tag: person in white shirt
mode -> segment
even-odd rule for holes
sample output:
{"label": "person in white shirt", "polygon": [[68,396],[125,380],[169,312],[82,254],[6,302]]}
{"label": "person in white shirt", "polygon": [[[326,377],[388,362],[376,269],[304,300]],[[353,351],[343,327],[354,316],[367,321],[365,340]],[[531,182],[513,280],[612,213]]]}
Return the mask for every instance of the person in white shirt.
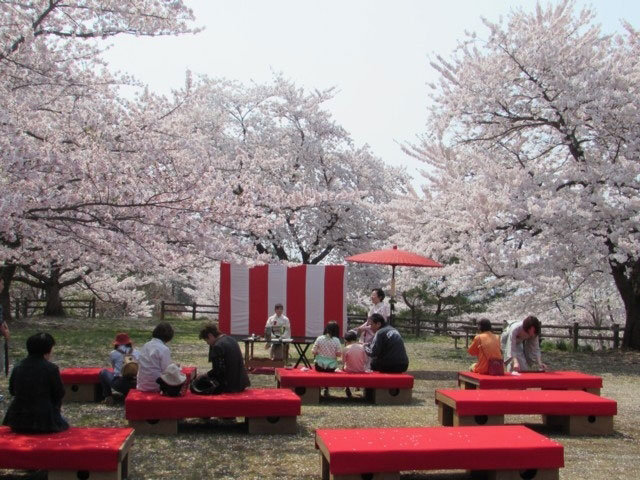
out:
{"label": "person in white shirt", "polygon": [[152,339],[148,342],[140,349],[138,358],[139,368],[137,378],[137,389],[141,391],[156,392],[160,392],[160,386],[156,381],[163,373],[172,362],[171,353],[166,344],[171,341],[174,335],[174,331],[172,327],[169,323],[164,322],[157,325],[152,332]]}
{"label": "person in white shirt", "polygon": [[[265,337],[270,338],[278,337],[281,339],[291,339],[291,334],[290,321],[283,313],[283,306],[281,303],[277,303],[274,307],[275,313],[267,319],[265,326]],[[283,346],[280,342],[276,344],[268,344],[265,346],[270,347],[270,358],[273,360],[283,360]]]}
{"label": "person in white shirt", "polygon": [[371,328],[371,321],[370,319],[373,314],[380,314],[388,321],[390,314],[390,306],[383,302],[385,295],[384,291],[380,288],[374,288],[371,293],[371,300],[373,304],[368,313],[366,322],[355,329],[359,336],[362,343],[366,345],[371,342],[375,334]]}

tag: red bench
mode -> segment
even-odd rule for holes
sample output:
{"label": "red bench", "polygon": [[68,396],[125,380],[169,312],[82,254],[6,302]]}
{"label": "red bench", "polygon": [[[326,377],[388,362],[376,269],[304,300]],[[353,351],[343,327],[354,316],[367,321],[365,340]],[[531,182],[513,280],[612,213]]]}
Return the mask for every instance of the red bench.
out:
{"label": "red bench", "polygon": [[120,480],[127,476],[128,468],[129,450],[133,443],[133,428],[71,428],[63,432],[48,434],[26,434],[14,433],[7,427],[0,427],[0,468],[31,470],[48,470],[48,480],[88,479],[93,480]]}
{"label": "red bench", "polygon": [[239,393],[232,393],[216,395],[196,395],[189,391],[182,397],[167,397],[154,392],[143,392],[136,390],[131,390],[125,400],[125,416],[131,426],[141,433],[177,434],[178,421],[187,418],[227,418],[244,417],[250,434],[257,433],[297,433],[296,419],[301,412],[301,399],[289,390],[261,388],[251,388]]}
{"label": "red bench", "polygon": [[400,471],[431,470],[470,470],[474,472],[487,472],[493,480],[513,480],[522,478],[540,480],[558,480],[560,468],[564,466],[564,455],[563,446],[523,426],[441,427],[394,428],[322,429],[316,431],[316,447],[320,450],[323,480],[346,480],[368,478],[389,480],[398,479]]}
{"label": "red bench", "polygon": [[[60,370],[62,380],[65,390],[65,395],[62,402],[94,402],[99,401],[103,398],[99,378],[99,372],[104,368],[98,367],[80,367],[78,368],[64,368]],[[182,372],[186,375],[188,379],[194,379],[198,368],[190,366],[182,367]]]}
{"label": "red bench", "polygon": [[519,374],[507,373],[501,376],[484,375],[471,372],[458,372],[458,383],[461,388],[468,389],[527,389],[534,388],[568,390],[584,390],[599,395],[602,387],[602,377],[571,371],[553,371],[555,372],[525,373]]}
{"label": "red bench", "polygon": [[613,433],[613,416],[617,414],[617,402],[584,391],[556,390],[442,390],[438,389],[435,393],[435,399],[438,406],[438,414],[441,424],[447,426],[504,425],[504,416],[508,414],[515,415],[539,414],[543,416],[543,424],[551,426],[561,426],[565,433],[572,435],[601,435]]}
{"label": "red bench", "polygon": [[318,372],[313,369],[308,370],[283,368],[277,368],[275,374],[278,387],[291,389],[300,396],[304,404],[318,404],[320,399],[320,389],[325,387],[352,388],[365,388],[365,397],[377,404],[405,404],[411,402],[414,377],[408,374],[394,374],[374,372],[367,373],[325,372]]}

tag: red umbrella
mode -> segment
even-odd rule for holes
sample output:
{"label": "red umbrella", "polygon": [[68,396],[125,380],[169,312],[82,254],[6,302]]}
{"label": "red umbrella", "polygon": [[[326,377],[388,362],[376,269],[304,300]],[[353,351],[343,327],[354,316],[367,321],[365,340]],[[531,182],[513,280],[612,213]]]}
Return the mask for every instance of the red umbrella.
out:
{"label": "red umbrella", "polygon": [[396,266],[433,267],[443,267],[443,265],[427,257],[403,250],[399,250],[395,244],[391,249],[386,249],[368,252],[355,255],[345,258],[350,262],[388,265],[392,266],[391,298],[394,299],[395,295],[395,270]]}

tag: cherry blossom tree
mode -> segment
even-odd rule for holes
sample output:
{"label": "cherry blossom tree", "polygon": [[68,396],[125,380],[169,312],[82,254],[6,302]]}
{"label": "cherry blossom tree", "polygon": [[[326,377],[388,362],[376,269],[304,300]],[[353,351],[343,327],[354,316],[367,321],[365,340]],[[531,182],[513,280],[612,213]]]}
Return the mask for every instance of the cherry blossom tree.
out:
{"label": "cherry blossom tree", "polygon": [[[181,193],[166,184],[168,175],[160,179],[157,172],[167,172],[171,164],[165,155],[154,163],[141,165],[153,152],[149,145],[136,145],[136,151],[128,149],[133,141],[152,136],[151,122],[127,123],[128,108],[117,101],[113,87],[117,81],[103,70],[99,55],[105,44],[98,41],[117,34],[162,35],[187,32],[192,15],[181,1],[170,2],[156,0],[127,2],[107,1],[54,1],[0,2],[0,148],[2,155],[0,178],[4,187],[0,215],[0,253],[3,260],[2,275],[8,280],[1,295],[3,304],[8,312],[8,291],[15,264],[42,269],[53,265],[72,270],[78,263],[89,265],[102,254],[112,253],[117,245],[127,244],[120,252],[130,258],[152,253],[155,238],[146,244],[153,221],[146,211],[160,208],[168,210],[184,203],[186,187]],[[158,187],[152,193],[149,184]]]}
{"label": "cherry blossom tree", "polygon": [[210,158],[225,159],[221,167],[229,182],[227,188],[236,196],[235,203],[240,209],[257,218],[269,220],[266,229],[263,224],[228,225],[239,239],[252,245],[258,253],[280,261],[311,263],[342,261],[344,256],[370,248],[375,242],[388,237],[393,230],[380,216],[384,206],[399,193],[406,191],[406,172],[387,166],[370,152],[367,146],[356,147],[346,131],[335,122],[323,105],[333,97],[333,90],[308,92],[280,76],[276,76],[271,84],[246,86],[238,83],[203,79],[200,88],[201,102],[193,115],[196,127],[212,135]]}
{"label": "cherry blossom tree", "polygon": [[545,7],[538,5],[532,14],[517,8],[501,23],[484,22],[488,30],[486,38],[471,33],[451,58],[437,58],[431,63],[440,73],[440,79],[434,90],[427,134],[407,150],[428,164],[423,201],[406,200],[398,211],[404,221],[403,238],[419,244],[440,259],[458,258],[461,262],[448,272],[451,290],[475,283],[490,288],[511,285],[519,289],[514,301],[529,299],[529,310],[549,311],[597,278],[615,285],[625,312],[624,346],[640,350],[640,161],[640,96],[640,34],[628,23],[624,34],[603,35],[589,8],[576,13],[573,2],[569,0]]}

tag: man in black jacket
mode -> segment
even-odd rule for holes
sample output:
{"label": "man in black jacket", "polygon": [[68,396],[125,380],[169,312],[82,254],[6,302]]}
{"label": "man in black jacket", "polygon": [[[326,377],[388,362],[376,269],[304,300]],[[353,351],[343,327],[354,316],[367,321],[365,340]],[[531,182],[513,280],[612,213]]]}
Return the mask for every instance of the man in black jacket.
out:
{"label": "man in black jacket", "polygon": [[374,338],[370,344],[365,346],[365,351],[372,359],[371,370],[387,373],[400,373],[405,372],[408,368],[408,357],[405,348],[403,339],[397,330],[388,324],[383,316],[379,314],[372,314],[370,318],[371,328],[375,334]]}
{"label": "man in black jacket", "polygon": [[249,377],[245,368],[242,353],[236,340],[220,332],[216,324],[208,324],[201,329],[199,337],[209,344],[209,359],[212,364],[212,368],[207,375],[221,386],[217,393],[224,393],[241,392],[250,385]]}

